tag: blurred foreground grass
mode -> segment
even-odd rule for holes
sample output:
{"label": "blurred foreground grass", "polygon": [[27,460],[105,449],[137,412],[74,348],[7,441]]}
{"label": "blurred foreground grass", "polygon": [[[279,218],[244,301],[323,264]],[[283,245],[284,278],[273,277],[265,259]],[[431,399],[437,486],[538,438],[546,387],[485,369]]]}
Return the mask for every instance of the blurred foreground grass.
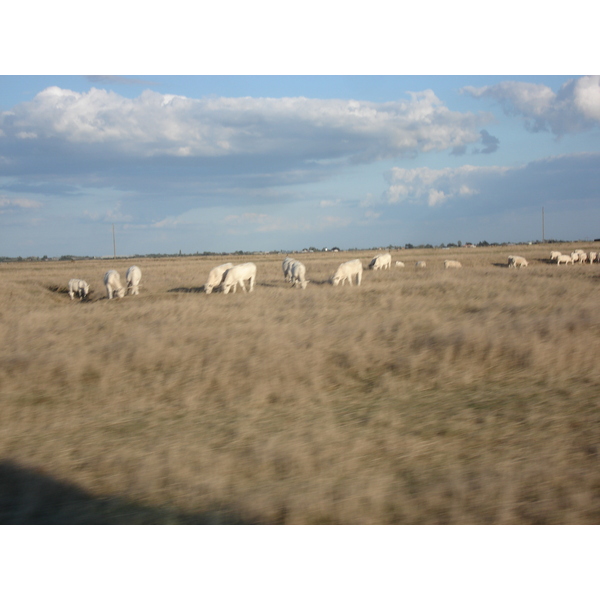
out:
{"label": "blurred foreground grass", "polygon": [[[141,295],[107,302],[101,276],[111,267],[123,274],[132,260],[2,264],[0,376],[0,522],[8,523],[599,523],[600,519],[600,314],[599,305],[600,265],[549,265],[550,246],[413,250],[391,253],[407,268],[365,273],[362,287],[332,287],[326,282],[339,263],[358,256],[366,267],[373,253],[300,254],[311,282],[306,290],[292,289],[283,280],[280,255],[136,260],[143,273]],[[249,261],[258,264],[257,286],[253,294],[201,294],[209,269],[220,263]],[[71,277],[86,278],[93,291],[88,302],[71,301],[65,291]],[[530,267],[519,270],[505,268],[508,253],[526,256]],[[461,260],[463,270],[444,271],[443,259]],[[427,269],[416,271],[414,261],[427,260]]]}

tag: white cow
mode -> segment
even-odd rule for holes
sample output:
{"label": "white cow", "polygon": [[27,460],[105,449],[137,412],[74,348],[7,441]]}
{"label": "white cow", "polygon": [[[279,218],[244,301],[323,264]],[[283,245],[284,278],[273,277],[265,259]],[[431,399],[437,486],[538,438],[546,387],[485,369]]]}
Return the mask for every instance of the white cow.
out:
{"label": "white cow", "polygon": [[119,273],[115,270],[109,270],[104,277],[104,282],[107,291],[108,299],[112,299],[115,292],[119,298],[123,298],[125,294],[125,290],[122,285],[120,279]]}
{"label": "white cow", "polygon": [[204,286],[204,290],[206,294],[210,294],[214,288],[217,288],[221,286],[225,278],[226,273],[229,269],[233,267],[233,263],[226,263],[215,267],[209,272],[208,279]]}
{"label": "white cow", "polygon": [[589,254],[589,260],[590,264],[591,264],[597,260],[597,254],[596,252],[590,251]]}
{"label": "white cow", "polygon": [[415,267],[420,268],[426,268],[426,262],[424,261],[418,261],[415,263]]}
{"label": "white cow", "polygon": [[558,257],[562,255],[562,252],[560,251],[551,251],[550,261],[555,260],[558,258]]}
{"label": "white cow", "polygon": [[587,254],[584,252],[580,252],[579,255],[579,260],[582,264],[587,262],[588,258]]}
{"label": "white cow", "polygon": [[462,268],[462,264],[458,261],[452,260],[445,260],[444,263],[444,267],[445,269],[452,268]]}
{"label": "white cow", "polygon": [[244,281],[249,280],[249,292],[253,291],[256,275],[256,265],[252,262],[236,265],[227,270],[222,285],[224,295],[228,293],[233,286],[233,293],[235,293],[238,282],[245,293],[246,291]]}
{"label": "white cow", "polygon": [[136,266],[132,266],[127,270],[126,275],[127,289],[130,295],[139,295],[139,287],[142,275],[140,268]]}
{"label": "white cow", "polygon": [[307,285],[310,281],[306,279],[306,268],[304,264],[299,261],[294,260],[291,270],[291,280],[294,288],[298,283],[302,289],[306,289]]}
{"label": "white cow", "polygon": [[368,268],[373,270],[386,269],[384,268],[390,269],[392,260],[391,255],[392,254],[387,253],[381,254],[375,256],[369,264]]}
{"label": "white cow", "polygon": [[89,293],[89,286],[86,281],[79,279],[71,279],[68,285],[69,289],[68,293],[72,301],[76,293],[81,300],[87,297]]}
{"label": "white cow", "polygon": [[508,259],[508,267],[513,268],[519,267],[519,268],[528,266],[528,263],[525,258],[518,256],[509,256]]}
{"label": "white cow", "polygon": [[573,261],[570,255],[566,255],[562,254],[557,258],[557,265],[564,263],[564,264],[573,263]]}
{"label": "white cow", "polygon": [[340,265],[331,279],[331,283],[336,286],[341,282],[343,286],[347,280],[352,287],[352,280],[353,276],[356,276],[357,285],[360,285],[362,278],[363,267],[361,262],[358,258],[353,260],[348,261]]}
{"label": "white cow", "polygon": [[284,276],[286,282],[290,282],[291,280],[291,270],[293,265],[295,261],[295,259],[288,256],[283,260],[282,264],[282,268]]}
{"label": "white cow", "polygon": [[404,262],[400,261],[396,261],[395,264],[396,267],[405,267],[405,266]]}
{"label": "white cow", "polygon": [[576,252],[572,252],[571,255],[570,254],[573,263],[578,262],[579,262],[580,258],[580,256],[579,252],[575,251]]}

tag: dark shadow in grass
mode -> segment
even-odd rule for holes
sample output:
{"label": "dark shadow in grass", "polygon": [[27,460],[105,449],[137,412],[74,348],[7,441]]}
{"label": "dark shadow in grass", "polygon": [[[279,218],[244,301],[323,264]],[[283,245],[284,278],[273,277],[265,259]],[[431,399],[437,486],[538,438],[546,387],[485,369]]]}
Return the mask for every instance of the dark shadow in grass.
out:
{"label": "dark shadow in grass", "polygon": [[[281,284],[275,284],[269,283],[259,282],[255,284],[255,287],[282,288],[283,289],[295,289],[293,285],[289,282],[284,282]],[[330,280],[318,281],[311,279],[308,282],[308,288],[312,285],[321,285],[330,284]],[[298,284],[297,289],[301,289]]]}
{"label": "dark shadow in grass", "polygon": [[[50,291],[61,295],[68,296],[69,291],[67,287],[63,286],[53,285],[47,285],[46,288]],[[98,298],[94,298],[94,290],[90,288],[88,295],[83,299],[76,295],[73,301],[82,302],[86,303],[91,302],[98,300]]]}
{"label": "dark shadow in grass", "polygon": [[493,266],[503,268],[508,268],[508,263],[493,263]]}
{"label": "dark shadow in grass", "polygon": [[[183,287],[175,288],[168,290],[168,293],[204,293],[204,286],[200,286],[202,287],[190,287],[192,288]],[[212,293],[217,293],[217,290],[213,289]]]}
{"label": "dark shadow in grass", "polygon": [[68,288],[64,286],[52,285],[47,285],[46,288],[50,291],[54,293],[64,294],[68,294]]}
{"label": "dark shadow in grass", "polygon": [[108,497],[104,498],[92,496],[76,485],[60,481],[38,470],[23,467],[11,461],[0,461],[0,525],[19,524],[51,525],[136,524],[252,524],[259,521],[242,520],[231,507],[221,507],[217,510],[200,513],[187,514],[178,512],[167,507],[152,507],[133,503],[118,497]]}

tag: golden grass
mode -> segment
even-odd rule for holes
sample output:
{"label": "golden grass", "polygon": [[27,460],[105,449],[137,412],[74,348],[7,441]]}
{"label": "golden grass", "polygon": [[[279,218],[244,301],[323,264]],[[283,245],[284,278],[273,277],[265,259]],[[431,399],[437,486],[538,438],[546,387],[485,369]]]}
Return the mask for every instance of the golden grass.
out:
{"label": "golden grass", "polygon": [[[62,482],[74,522],[416,523],[600,523],[600,264],[558,266],[546,263],[552,249],[574,250],[577,245],[539,246],[392,251],[393,260],[404,260],[406,268],[365,273],[361,287],[333,287],[326,282],[340,262],[359,257],[366,267],[374,252],[295,254],[307,267],[308,289],[293,289],[283,281],[280,255],[1,264],[0,319],[0,467],[0,521],[5,522],[68,522],[55,490],[46,494],[47,480]],[[253,294],[205,295],[201,290],[210,269],[220,263],[256,262],[257,284]],[[116,268],[123,277],[129,265],[138,263],[143,273],[140,296],[108,301],[101,281],[106,270]],[[65,291],[71,277],[86,279],[93,289],[88,302],[71,301]],[[509,253],[526,257],[530,267],[519,270],[505,268]],[[462,270],[443,270],[444,259],[461,260]],[[25,507],[6,500],[16,494],[25,499]],[[427,260],[427,269],[415,270],[416,260]],[[600,251],[598,243],[577,246]]]}

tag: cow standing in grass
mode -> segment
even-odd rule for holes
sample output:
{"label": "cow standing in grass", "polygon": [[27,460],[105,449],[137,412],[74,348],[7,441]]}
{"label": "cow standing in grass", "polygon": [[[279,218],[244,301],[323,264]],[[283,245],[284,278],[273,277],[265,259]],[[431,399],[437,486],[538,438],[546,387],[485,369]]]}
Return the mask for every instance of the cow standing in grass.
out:
{"label": "cow standing in grass", "polygon": [[140,269],[136,266],[131,266],[126,273],[126,279],[128,292],[132,295],[139,295],[139,286],[141,279],[142,274]]}
{"label": "cow standing in grass", "polygon": [[82,300],[86,298],[89,293],[89,285],[86,281],[79,279],[70,279],[68,286],[68,292],[72,301],[76,295]]}
{"label": "cow standing in grass", "polygon": [[238,282],[243,291],[246,292],[244,281],[249,280],[249,292],[253,292],[256,275],[256,265],[250,262],[234,266],[227,271],[222,286],[224,294],[228,294],[229,290],[233,287],[233,293],[235,293]]}
{"label": "cow standing in grass", "polygon": [[331,279],[331,283],[336,287],[340,282],[343,286],[346,280],[349,284],[352,287],[352,280],[355,276],[357,285],[361,284],[363,268],[361,261],[358,259],[353,259],[355,260],[348,261],[340,265]]}
{"label": "cow standing in grass", "polygon": [[213,268],[209,273],[208,279],[204,286],[204,290],[206,294],[210,294],[214,288],[221,287],[223,282],[225,278],[226,273],[229,269],[233,267],[233,263],[227,263]]}
{"label": "cow standing in grass", "polygon": [[107,292],[108,299],[113,299],[115,292],[118,298],[123,298],[125,294],[125,290],[121,283],[119,273],[115,270],[109,270],[104,277],[104,282]]}

